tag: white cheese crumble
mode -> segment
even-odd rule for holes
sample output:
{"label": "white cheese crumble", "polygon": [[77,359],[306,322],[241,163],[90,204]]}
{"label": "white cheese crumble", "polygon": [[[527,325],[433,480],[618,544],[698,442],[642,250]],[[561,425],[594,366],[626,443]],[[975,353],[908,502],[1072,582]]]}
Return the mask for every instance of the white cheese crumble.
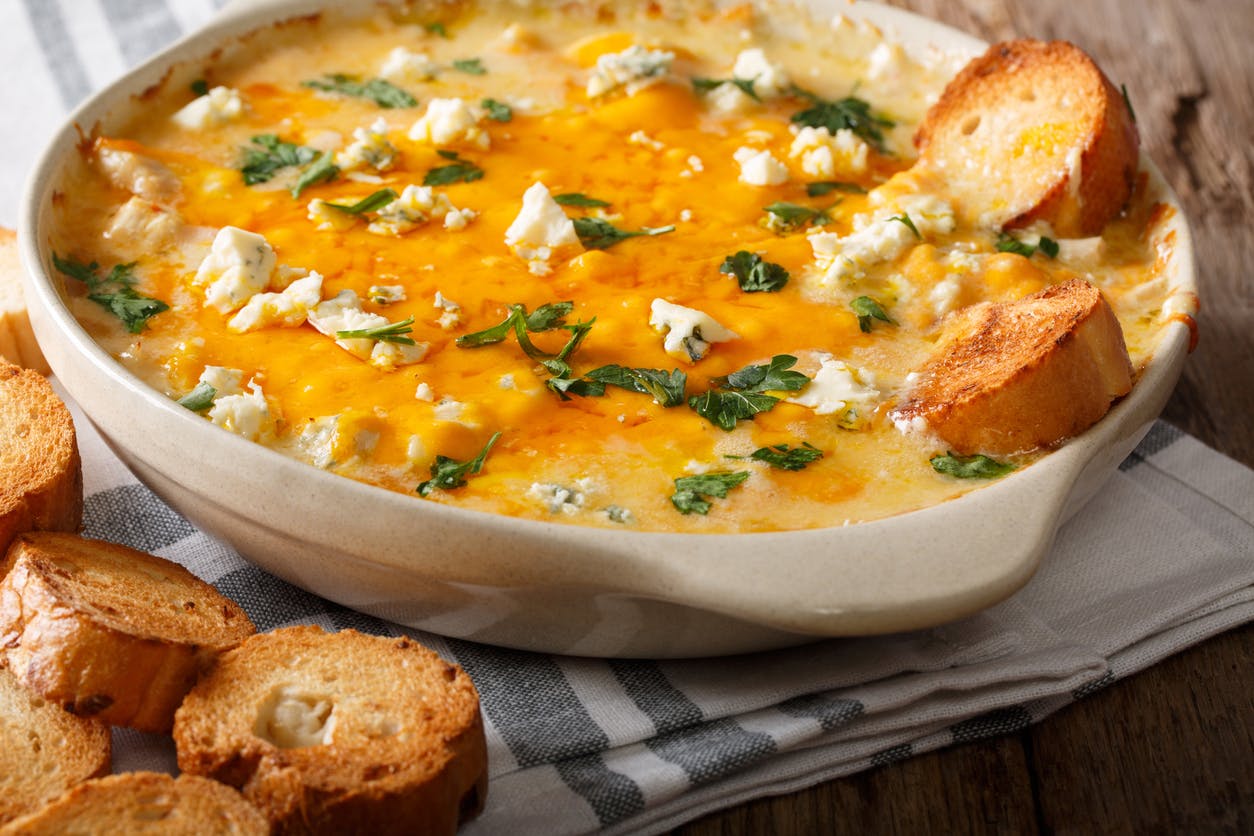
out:
{"label": "white cheese crumble", "polygon": [[633,95],[640,90],[662,79],[668,73],[675,56],[672,52],[647,49],[639,45],[634,45],[620,52],[604,54],[598,57],[595,66],[587,83],[586,94],[590,99],[600,96],[622,86],[629,95]]}
{"label": "white cheese crumble", "polygon": [[761,48],[749,48],[738,53],[732,72],[733,77],[738,80],[753,82],[754,93],[763,99],[774,98],[788,91],[791,85],[791,80],[782,65],[770,62]]}
{"label": "white cheese crumble", "polygon": [[740,166],[740,182],[755,186],[770,186],[782,184],[787,181],[789,176],[787,167],[767,150],[760,150],[748,147],[741,147],[732,156]]}
{"label": "white cheese crumble", "polygon": [[216,425],[252,441],[267,441],[273,437],[275,432],[275,420],[261,387],[254,381],[250,381],[248,385],[250,392],[216,397],[208,413],[209,420]]}
{"label": "white cheese crumble", "polygon": [[813,409],[816,415],[838,414],[842,426],[855,427],[865,423],[870,409],[881,393],[873,387],[873,380],[869,372],[859,370],[828,355],[823,357],[820,368],[803,392],[785,399],[785,401]]}
{"label": "white cheese crumble", "polygon": [[280,292],[264,292],[253,295],[228,323],[228,330],[237,333],[243,333],[267,326],[274,325],[293,327],[301,325],[306,321],[309,311],[321,301],[323,277],[315,271],[307,276],[296,280]]}
{"label": "white cheese crumble", "polygon": [[201,263],[193,280],[196,285],[205,287],[205,304],[214,307],[224,314],[241,307],[255,294],[265,290],[276,265],[277,258],[273,249],[262,235],[231,226],[221,228],[215,237],[210,252]]}
{"label": "white cheese crumble", "polygon": [[579,244],[579,239],[573,223],[542,182],[536,182],[524,192],[522,208],[505,233],[505,242],[517,255],[527,261],[532,272],[538,275],[545,275],[551,270],[548,263],[555,248]]}
{"label": "white cheese crumble", "polygon": [[428,402],[434,402],[434,392],[431,386],[425,382],[420,382],[416,388],[415,393],[415,399]]}
{"label": "white cheese crumble", "polygon": [[584,508],[587,498],[583,490],[576,483],[576,487],[567,487],[559,484],[535,482],[529,488],[526,495],[529,499],[537,501],[551,513],[573,515]]}
{"label": "white cheese crumble", "polygon": [[367,296],[372,303],[379,305],[388,305],[403,301],[407,298],[404,286],[400,285],[373,285],[368,288]]}
{"label": "white cheese crumble", "polygon": [[839,176],[860,175],[866,172],[869,146],[849,129],[839,129],[834,136],[826,128],[805,126],[798,129],[789,151],[789,158],[800,160],[802,169],[809,176],[821,179],[831,179]]}
{"label": "white cheese crumble", "polygon": [[219,126],[239,118],[244,112],[245,106],[239,91],[223,86],[216,86],[203,95],[195,99],[173,114],[172,119],[182,127],[193,130],[202,130]]}
{"label": "white cheese crumble", "polygon": [[369,456],[374,450],[380,438],[379,421],[375,416],[358,412],[343,414],[312,419],[299,438],[299,445],[315,466],[326,469],[341,465],[353,459]]}
{"label": "white cheese crumble", "polygon": [[705,97],[707,103],[717,112],[724,114],[744,113],[756,104],[755,100],[737,85],[731,82],[724,82],[710,90]]}
{"label": "white cheese crumble", "polygon": [[437,290],[434,297],[433,306],[442,311],[442,315],[438,318],[438,323],[443,330],[450,330],[461,324],[461,305],[449,299]]}
{"label": "white cheese crumble", "polygon": [[388,139],[389,125],[381,116],[368,127],[361,127],[354,129],[352,143],[334,156],[335,164],[344,172],[367,168],[371,168],[377,171],[385,171],[393,165],[398,150]]}
{"label": "white cheese crumble", "polygon": [[231,395],[243,394],[242,383],[243,374],[241,370],[207,364],[197,383],[207,384],[215,390],[214,399]]}
{"label": "white cheese crumble", "polygon": [[427,54],[410,51],[402,46],[397,46],[389,52],[379,70],[379,76],[388,81],[401,86],[425,81],[435,78],[440,68]]}
{"label": "white cheese crumble", "polygon": [[656,151],[664,150],[665,144],[650,137],[647,133],[642,130],[636,130],[627,137],[630,144],[638,145],[649,148]]}
{"label": "white cheese crumble", "polygon": [[320,332],[335,339],[336,344],[353,355],[368,362],[372,365],[385,370],[422,361],[430,346],[426,343],[417,343],[410,345],[367,338],[337,338],[337,333],[341,331],[356,331],[384,327],[392,323],[386,317],[362,310],[360,297],[350,289],[345,289],[330,299],[322,301],[308,313],[308,321]]}
{"label": "white cheese crumble", "polygon": [[[894,203],[873,213],[860,214],[853,218],[854,232],[842,237],[834,233],[823,232],[810,234],[809,239],[816,262],[822,271],[824,283],[860,278],[874,265],[894,260],[920,241],[951,232],[955,225],[953,209],[949,203],[932,195],[916,194],[899,196]],[[919,236],[903,221],[907,216],[918,231]],[[874,204],[876,195],[871,193]]]}
{"label": "white cheese crumble", "polygon": [[721,342],[737,339],[738,335],[720,324],[707,314],[701,311],[671,303],[657,297],[651,304],[650,326],[658,331],[667,330],[664,342],[664,350],[671,356],[694,363],[704,357],[712,343]]}
{"label": "white cheese crumble", "polygon": [[478,125],[483,114],[459,98],[435,98],[430,101],[424,114],[413,125],[407,134],[411,140],[442,146],[457,143],[461,143],[485,149],[490,146],[490,136]]}
{"label": "white cheese crumble", "polygon": [[450,214],[456,214],[462,227],[468,219],[462,213],[468,213],[470,218],[476,217],[472,210],[457,210],[444,194],[436,192],[429,186],[407,185],[397,198],[379,209],[368,228],[369,232],[380,235],[401,236],[432,218],[444,219],[446,228],[450,227],[448,220]]}

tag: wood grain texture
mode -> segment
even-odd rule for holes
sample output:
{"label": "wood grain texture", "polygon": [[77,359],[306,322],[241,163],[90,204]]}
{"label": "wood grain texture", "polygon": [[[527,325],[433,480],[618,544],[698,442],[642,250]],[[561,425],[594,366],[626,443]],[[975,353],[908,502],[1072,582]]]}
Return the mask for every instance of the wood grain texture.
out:
{"label": "wood grain texture", "polygon": [[[708,816],[674,831],[685,836],[739,836],[743,834],[1005,833],[1254,833],[1254,624],[1205,642],[1076,703],[1017,735],[946,749],[781,797],[759,800]],[[1143,147],[1178,194],[1192,225],[1202,309],[1198,318],[1200,341],[1163,415],[1212,447],[1254,467],[1254,186],[1254,1],[1234,0],[894,0],[896,4],[993,41],[1018,36],[1071,40],[1092,54],[1116,84],[1126,84],[1138,118]]]}

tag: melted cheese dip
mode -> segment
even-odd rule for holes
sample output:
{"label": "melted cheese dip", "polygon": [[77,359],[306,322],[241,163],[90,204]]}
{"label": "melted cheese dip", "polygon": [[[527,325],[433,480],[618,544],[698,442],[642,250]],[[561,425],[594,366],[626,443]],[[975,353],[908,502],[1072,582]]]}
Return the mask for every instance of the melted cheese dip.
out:
{"label": "melted cheese dip", "polygon": [[[881,517],[942,502],[983,483],[938,474],[928,462],[945,448],[925,434],[895,428],[888,411],[928,353],[944,315],[981,300],[1010,301],[1079,275],[1099,284],[1119,314],[1136,368],[1147,360],[1161,321],[1153,255],[1144,236],[1151,208],[1144,196],[1098,240],[1063,241],[1057,258],[997,252],[995,231],[956,227],[951,206],[909,168],[913,127],[967,55],[911,55],[863,23],[813,21],[796,11],[666,4],[625,12],[619,4],[544,6],[419,6],[291,21],[227,45],[211,63],[183,68],[142,101],[138,119],[83,142],[81,167],[67,173],[51,248],[69,264],[97,263],[101,283],[115,264],[133,264],[131,286],[66,280],[76,313],[90,333],[141,379],[219,425],[316,466],[431,501],[522,517],[641,530],[724,532],[822,527]],[[855,94],[869,105],[872,132],[818,129],[793,116]],[[662,406],[653,395],[586,377],[603,368],[653,370],[683,387],[675,405]],[[807,379],[791,391],[718,378],[786,356]],[[161,299],[169,309],[127,325],[105,306],[118,291]],[[460,339],[568,300],[565,327],[505,327],[492,338]],[[815,450],[823,455],[792,471],[750,457],[761,451]],[[705,414],[726,401],[729,431]],[[1048,229],[1019,235],[1031,245]]]}

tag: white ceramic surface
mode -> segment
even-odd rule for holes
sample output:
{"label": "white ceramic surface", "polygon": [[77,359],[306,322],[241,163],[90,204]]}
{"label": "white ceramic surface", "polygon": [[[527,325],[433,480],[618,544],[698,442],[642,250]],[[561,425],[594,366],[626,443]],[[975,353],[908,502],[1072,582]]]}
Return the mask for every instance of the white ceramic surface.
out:
{"label": "white ceramic surface", "polygon": [[[32,176],[24,202],[20,233],[35,331],[57,376],[117,452],[152,489],[196,524],[229,543],[259,566],[299,586],[357,609],[445,635],[540,651],[606,656],[671,657],[736,653],[801,643],[816,637],[870,634],[931,626],[968,615],[1007,597],[1027,581],[1050,546],[1058,526],[1095,491],[1139,441],[1165,403],[1184,364],[1189,334],[1184,324],[1171,323],[1136,389],[1099,424],[1041,462],[953,502],[880,521],[833,529],[742,535],[680,535],[602,530],[516,519],[453,508],[364,485],[290,459],[216,428],[140,382],[92,341],[69,311],[49,264],[50,196],[61,162],[76,151],[76,125],[108,127],[129,114],[132,95],[161,80],[174,64],[174,84],[194,70],[176,63],[204,56],[224,38],[321,4],[312,0],[269,0],[234,5],[219,21],[128,74],[82,106],[53,141]],[[870,19],[908,44],[979,48],[971,37],[894,9],[866,3],[813,0],[823,15],[837,11]],[[1170,273],[1175,311],[1192,314],[1195,304],[1191,244],[1182,213],[1169,221],[1176,238]]]}

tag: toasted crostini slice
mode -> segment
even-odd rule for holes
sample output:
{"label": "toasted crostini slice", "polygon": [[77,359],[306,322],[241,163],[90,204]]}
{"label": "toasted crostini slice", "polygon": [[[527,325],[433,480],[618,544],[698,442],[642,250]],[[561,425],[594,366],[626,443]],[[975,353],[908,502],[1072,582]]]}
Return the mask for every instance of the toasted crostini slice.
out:
{"label": "toasted crostini slice", "polygon": [[50,370],[34,335],[30,322],[22,285],[22,266],[19,258],[16,234],[12,230],[0,227],[0,357],[19,366],[31,369],[45,375],[49,374]]}
{"label": "toasted crostini slice", "polygon": [[184,775],[177,778],[164,774],[148,772],[129,772],[88,781],[75,787],[48,805],[0,828],[0,836],[59,836],[63,834],[161,834],[165,836],[266,836],[270,831],[265,818],[234,789],[201,777]]}
{"label": "toasted crostini slice", "polygon": [[4,549],[16,533],[34,529],[75,531],[80,527],[83,507],[81,465],[73,422],[69,411],[41,374],[0,360],[0,550]]}
{"label": "toasted crostini slice", "polygon": [[56,532],[31,532],[16,536],[0,571],[8,570],[0,582],[0,652],[20,679],[35,692],[77,714],[150,732],[169,732],[178,705],[200,673],[220,654],[256,631],[242,608],[176,563],[123,546]]}
{"label": "toasted crostini slice", "polygon": [[956,452],[1006,455],[1051,445],[1086,430],[1106,413],[1113,401],[1131,390],[1132,370],[1119,322],[1096,287],[1078,278],[1010,303],[976,305],[955,314],[945,325],[943,335],[905,401],[892,414],[899,425],[919,429],[918,420]]}
{"label": "toasted crostini slice", "polygon": [[466,673],[411,639],[371,636],[348,630],[329,634],[314,626],[298,626],[256,635],[221,657],[178,709],[174,730],[179,766],[183,772],[208,776],[237,787],[269,818],[277,833],[453,834],[460,823],[481,811],[487,788],[487,755],[478,695]]}
{"label": "toasted crostini slice", "polygon": [[98,721],[77,717],[26,688],[8,668],[0,662],[0,825],[56,798],[67,789],[85,780],[109,773],[111,762],[111,739],[108,727]]}
{"label": "toasted crostini slice", "polygon": [[994,228],[1019,228],[1037,221],[1047,221],[1060,238],[1095,236],[1129,201],[1138,165],[1138,132],[1126,98],[1081,49],[1065,41],[1044,42],[1024,39],[997,44],[958,72],[914,134],[922,165],[941,174],[963,221]]}

